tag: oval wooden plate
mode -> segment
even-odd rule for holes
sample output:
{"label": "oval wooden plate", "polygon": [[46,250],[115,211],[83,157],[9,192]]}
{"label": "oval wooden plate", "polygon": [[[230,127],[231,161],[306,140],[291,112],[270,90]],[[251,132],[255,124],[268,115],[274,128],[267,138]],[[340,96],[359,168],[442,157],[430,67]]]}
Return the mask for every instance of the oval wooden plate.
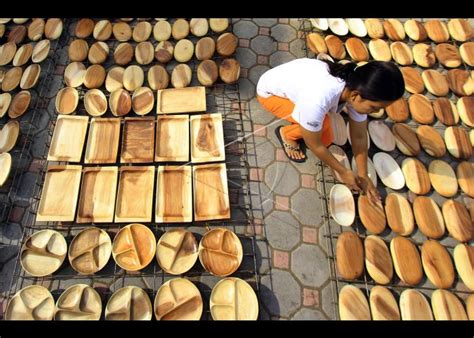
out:
{"label": "oval wooden plate", "polygon": [[387,114],[389,118],[395,122],[403,122],[407,120],[409,116],[409,112],[407,100],[406,99],[402,97],[395,101],[391,104],[385,108]]}
{"label": "oval wooden plate", "polygon": [[360,195],[358,199],[358,210],[362,223],[367,230],[374,234],[378,234],[382,233],[385,229],[386,225],[386,219],[384,209],[381,201],[376,204],[371,203],[367,195]]}
{"label": "oval wooden plate", "polygon": [[426,30],[422,23],[416,20],[412,19],[405,21],[404,26],[405,31],[409,38],[415,41],[419,42],[421,41],[425,41],[428,37]]}
{"label": "oval wooden plate", "polygon": [[385,242],[378,236],[372,235],[368,235],[364,241],[365,251],[365,264],[367,271],[372,279],[379,284],[385,285],[390,283],[392,279],[393,275],[393,268],[391,256],[387,246]]}
{"label": "oval wooden plate", "polygon": [[449,37],[449,32],[446,24],[443,22],[439,20],[428,20],[425,24],[425,28],[427,32],[428,37],[433,41],[437,43],[442,43],[448,41],[450,36]]}
{"label": "oval wooden plate", "polygon": [[12,158],[10,154],[8,153],[1,153],[0,156],[0,170],[1,168],[0,175],[0,187],[4,185],[8,178],[11,170],[12,164]]}
{"label": "oval wooden plate", "polygon": [[367,29],[368,36],[373,39],[380,39],[384,38],[385,34],[383,25],[381,21],[379,19],[375,18],[369,18],[371,19],[366,19],[364,23]]}
{"label": "oval wooden plate", "polygon": [[405,185],[405,179],[401,169],[397,162],[388,154],[381,152],[377,152],[373,157],[373,162],[378,176],[386,186],[392,189],[397,190],[402,189]]}
{"label": "oval wooden plate", "polygon": [[421,152],[421,147],[418,139],[416,133],[412,130],[410,126],[404,123],[395,123],[392,127],[392,132],[395,138],[396,144],[398,149],[404,154],[408,156],[416,156]]}
{"label": "oval wooden plate", "polygon": [[447,43],[442,43],[435,46],[435,53],[436,57],[441,64],[446,67],[451,68],[456,68],[460,66],[462,62],[461,56],[459,52],[457,47],[451,44]]}
{"label": "oval wooden plate", "polygon": [[450,126],[445,129],[444,137],[447,149],[451,155],[455,157],[455,158],[469,160],[473,153],[473,149],[472,144],[470,144],[469,134],[463,129],[459,127]]}
{"label": "oval wooden plate", "polygon": [[354,280],[358,278],[362,275],[364,266],[364,249],[361,240],[356,233],[346,231],[339,235],[336,244],[336,262],[338,272],[341,277],[348,280]]}
{"label": "oval wooden plate", "polygon": [[29,91],[25,90],[16,94],[13,98],[9,107],[8,112],[8,116],[11,118],[15,118],[19,117],[25,113],[29,107],[31,100],[31,95]]}
{"label": "oval wooden plate", "polygon": [[446,96],[449,92],[449,86],[447,81],[446,76],[437,71],[432,69],[422,71],[422,76],[426,89],[432,94],[436,96]]}
{"label": "oval wooden plate", "polygon": [[373,320],[400,320],[400,314],[397,303],[392,293],[387,288],[380,286],[374,286],[371,290],[369,299],[371,312]]}
{"label": "oval wooden plate", "polygon": [[56,105],[56,111],[60,114],[69,114],[73,113],[76,109],[78,104],[79,98],[79,93],[75,88],[71,87],[65,87],[58,92],[55,103]]}
{"label": "oval wooden plate", "polygon": [[401,315],[402,320],[433,320],[433,314],[430,307],[429,303],[424,295],[420,292],[416,290],[412,289],[406,289],[401,293],[399,302]]}
{"label": "oval wooden plate", "polygon": [[456,170],[456,174],[458,181],[458,183],[464,193],[474,198],[474,163],[466,161],[462,161],[457,167]]}
{"label": "oval wooden plate", "polygon": [[441,195],[448,198],[454,196],[458,190],[458,186],[455,173],[451,166],[447,163],[441,160],[433,160],[429,165],[428,170],[431,183],[434,189]]}
{"label": "oval wooden plate", "polygon": [[449,288],[453,285],[455,274],[451,258],[445,247],[435,240],[428,240],[423,243],[421,250],[421,255],[424,271],[431,283],[438,288]]}
{"label": "oval wooden plate", "polygon": [[444,125],[449,126],[457,125],[459,121],[459,116],[458,111],[459,107],[459,103],[462,99],[462,98],[457,102],[458,108],[450,99],[443,97],[435,99],[433,103],[434,112],[438,120]]}
{"label": "oval wooden plate", "polygon": [[434,291],[431,297],[431,302],[434,316],[436,320],[468,320],[466,312],[460,300],[454,294],[447,290],[441,290],[439,289]]}
{"label": "oval wooden plate", "polygon": [[389,127],[382,121],[369,121],[368,128],[369,134],[374,144],[380,149],[384,151],[389,152],[394,150],[396,145],[395,142],[395,138],[392,133]]}
{"label": "oval wooden plate", "polygon": [[431,187],[429,176],[425,166],[422,162],[415,158],[405,158],[403,161],[401,166],[403,174],[405,178],[406,184],[409,190],[418,195],[425,195],[430,191]]}
{"label": "oval wooden plate", "polygon": [[467,244],[460,243],[455,246],[454,252],[454,260],[457,271],[461,279],[466,286],[472,291],[474,291],[474,247]]}
{"label": "oval wooden plate", "polygon": [[456,107],[459,114],[459,116],[463,122],[467,125],[472,128],[474,128],[474,97],[470,96],[465,96],[467,97],[461,97],[457,102]]}
{"label": "oval wooden plate", "polygon": [[412,209],[407,199],[401,195],[396,193],[391,193],[386,196],[385,202],[385,211],[389,227],[396,233],[402,236],[408,236],[413,232],[414,228],[414,219]]}
{"label": "oval wooden plate", "polygon": [[77,62],[71,62],[65,69],[64,76],[64,80],[67,86],[72,87],[78,87],[82,85],[83,84],[86,72],[86,68],[83,63]]}
{"label": "oval wooden plate", "polygon": [[385,40],[381,39],[373,39],[369,42],[368,46],[370,53],[375,61],[383,61],[387,62],[392,60],[392,56],[389,45],[388,44]]}
{"label": "oval wooden plate", "polygon": [[154,95],[151,89],[147,87],[140,87],[133,93],[132,98],[132,107],[135,113],[139,115],[145,115],[149,113],[153,109],[154,105]]}
{"label": "oval wooden plate", "polygon": [[20,132],[20,128],[18,120],[9,120],[0,130],[0,153],[5,153],[10,151],[15,145],[17,141]]}
{"label": "oval wooden plate", "polygon": [[461,242],[468,242],[473,238],[474,234],[474,226],[471,218],[469,213],[467,209],[464,205],[457,201],[453,200],[446,200],[443,204],[442,208],[443,216],[445,221],[446,227],[450,235],[455,239]]}
{"label": "oval wooden plate", "polygon": [[354,286],[350,285],[345,285],[341,290],[339,294],[339,314],[341,320],[370,320],[371,318],[369,307],[366,297],[360,289]]}
{"label": "oval wooden plate", "polygon": [[409,107],[412,118],[417,122],[421,124],[432,124],[434,121],[434,111],[431,103],[429,99],[425,96],[421,94],[414,94],[409,97],[408,102]]}
{"label": "oval wooden plate", "polygon": [[97,89],[88,90],[84,96],[84,105],[87,112],[92,116],[97,117],[103,115],[107,110],[108,105],[107,104],[107,99],[105,95],[101,90]]}
{"label": "oval wooden plate", "polygon": [[390,245],[390,249],[396,273],[401,280],[408,285],[414,286],[420,283],[423,277],[422,264],[418,250],[414,244],[408,239],[404,237],[398,236],[391,240]]}
{"label": "oval wooden plate", "polygon": [[330,213],[333,218],[339,225],[346,226],[350,226],[353,224],[355,217],[355,206],[354,199],[352,193],[348,187],[344,185],[340,184],[335,184],[331,189],[329,199],[330,197],[329,205]]}
{"label": "oval wooden plate", "polygon": [[421,145],[427,154],[431,156],[439,158],[446,154],[446,147],[443,139],[441,135],[437,132],[435,128],[430,126],[424,125],[418,127],[416,133]]}
{"label": "oval wooden plate", "polygon": [[413,211],[415,219],[419,229],[426,237],[430,238],[439,239],[444,235],[445,231],[445,226],[443,216],[440,209],[434,200],[428,197],[422,196],[418,196],[414,199],[413,206]]}
{"label": "oval wooden plate", "polygon": [[416,68],[410,67],[400,67],[404,80],[405,84],[405,89],[409,92],[415,94],[420,94],[424,92],[425,88],[423,80],[420,73]]}

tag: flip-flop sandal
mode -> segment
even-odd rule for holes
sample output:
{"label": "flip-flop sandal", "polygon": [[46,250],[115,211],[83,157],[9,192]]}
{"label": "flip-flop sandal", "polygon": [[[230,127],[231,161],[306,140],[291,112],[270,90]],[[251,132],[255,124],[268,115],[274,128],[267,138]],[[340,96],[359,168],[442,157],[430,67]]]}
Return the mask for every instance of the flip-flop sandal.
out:
{"label": "flip-flop sandal", "polygon": [[281,130],[282,126],[280,126],[275,129],[275,133],[285,153],[289,160],[290,160],[297,163],[303,163],[305,162],[307,158],[305,157],[301,159],[295,159],[291,158],[287,152],[287,149],[297,151],[302,150],[284,142],[280,134],[280,128]]}

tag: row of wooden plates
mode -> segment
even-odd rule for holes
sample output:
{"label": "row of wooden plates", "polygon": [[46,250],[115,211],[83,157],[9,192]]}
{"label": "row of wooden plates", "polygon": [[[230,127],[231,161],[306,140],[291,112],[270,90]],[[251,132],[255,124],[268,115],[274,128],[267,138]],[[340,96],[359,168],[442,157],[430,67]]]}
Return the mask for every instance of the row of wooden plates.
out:
{"label": "row of wooden plates", "polygon": [[23,45],[18,48],[14,42],[8,42],[0,46],[0,66],[4,66],[12,62],[12,66],[21,66],[25,64],[30,60],[34,63],[39,63],[45,60],[49,53],[50,49],[50,40],[45,39],[33,44],[34,43],[28,43]]}
{"label": "row of wooden plates", "polygon": [[[105,309],[105,320],[151,320],[154,312],[156,320],[201,320],[203,309],[203,300],[199,289],[191,282],[184,278],[174,278],[161,285],[155,297],[153,309],[150,299],[146,291],[136,286],[127,286],[119,289],[111,295]],[[8,303],[5,314],[6,320],[100,320],[102,312],[102,299],[95,289],[85,284],[75,284],[66,289],[60,296],[55,304],[54,299],[48,289],[39,285],[28,286],[18,291]],[[239,278],[229,277],[221,280],[213,287],[210,297],[210,310],[213,320],[256,320],[258,316],[258,300],[254,290],[247,282]],[[229,294],[236,294],[240,297],[234,297],[229,301]]]}
{"label": "row of wooden plates", "polygon": [[[63,23],[61,19],[57,18],[50,18],[45,21],[44,19],[40,18],[35,18],[27,25],[23,25],[23,22],[14,26],[8,31],[7,36],[7,41],[17,43],[15,44],[20,44],[24,41],[27,36],[30,41],[38,41],[44,37],[49,40],[54,40],[58,39],[61,35],[63,30]],[[0,38],[2,38],[6,32],[7,28],[4,24],[0,24]]]}

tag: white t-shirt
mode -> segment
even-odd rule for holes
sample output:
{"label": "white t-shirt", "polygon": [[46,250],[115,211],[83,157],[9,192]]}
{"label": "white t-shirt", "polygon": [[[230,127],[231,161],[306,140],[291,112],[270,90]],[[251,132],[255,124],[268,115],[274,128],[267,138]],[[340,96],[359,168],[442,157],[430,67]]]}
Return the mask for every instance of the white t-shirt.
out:
{"label": "white t-shirt", "polygon": [[347,113],[351,119],[359,122],[367,120],[367,115],[357,113],[350,104],[343,104],[339,105],[339,99],[345,86],[345,82],[341,79],[333,76],[329,74],[328,67],[326,63],[319,60],[306,58],[301,58],[286,63],[269,70],[260,77],[257,87],[257,94],[262,97],[266,98],[273,95],[288,98],[296,105],[291,115],[301,126],[310,131],[315,132],[321,130],[326,113],[339,113],[346,106]]}

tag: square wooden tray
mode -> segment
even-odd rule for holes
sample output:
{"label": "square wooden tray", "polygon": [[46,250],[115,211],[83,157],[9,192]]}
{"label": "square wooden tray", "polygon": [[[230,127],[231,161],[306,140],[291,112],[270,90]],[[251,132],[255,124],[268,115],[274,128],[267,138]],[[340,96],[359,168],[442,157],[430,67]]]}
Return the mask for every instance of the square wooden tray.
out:
{"label": "square wooden tray", "polygon": [[88,223],[113,222],[116,192],[117,189],[118,167],[90,167],[83,169],[82,181],[78,208],[78,212],[76,220],[79,223]]}
{"label": "square wooden tray", "polygon": [[191,116],[191,159],[193,163],[197,163],[221,161],[225,161],[224,135],[223,130],[222,115],[218,113],[213,114],[204,114]]}
{"label": "square wooden tray", "polygon": [[225,163],[221,163],[217,164],[209,164],[193,166],[194,205],[194,211],[195,221],[226,219],[230,218],[230,206],[227,181],[226,167]]}
{"label": "square wooden tray", "polygon": [[115,163],[117,159],[120,133],[120,118],[92,118],[91,121],[88,137],[88,141],[85,156],[85,163]]}
{"label": "square wooden tray", "polygon": [[155,222],[160,223],[168,222],[172,223],[177,222],[192,222],[192,190],[191,186],[192,176],[191,166],[159,166],[157,173],[156,203]]}
{"label": "square wooden tray", "polygon": [[152,216],[152,211],[154,184],[154,176],[155,166],[128,166],[120,168],[120,175],[117,196],[115,215],[115,222],[151,222]]}
{"label": "square wooden tray", "polygon": [[75,216],[82,170],[82,166],[78,165],[50,165],[47,170],[37,214],[36,221],[73,221]]}
{"label": "square wooden tray", "polygon": [[206,96],[205,87],[201,86],[196,87],[191,87],[157,90],[157,114],[176,113],[202,112],[206,110]]}
{"label": "square wooden tray", "polygon": [[47,160],[50,161],[60,161],[79,162],[81,159],[87,129],[88,125],[89,117],[82,116],[58,115],[48,155]]}
{"label": "square wooden tray", "polygon": [[164,115],[158,117],[157,121],[156,136],[155,161],[160,162],[185,162],[189,161],[189,115]]}
{"label": "square wooden tray", "polygon": [[133,117],[131,118],[125,118],[125,122],[123,131],[122,142],[121,163],[146,163],[153,162],[154,158],[155,125],[154,117]]}

